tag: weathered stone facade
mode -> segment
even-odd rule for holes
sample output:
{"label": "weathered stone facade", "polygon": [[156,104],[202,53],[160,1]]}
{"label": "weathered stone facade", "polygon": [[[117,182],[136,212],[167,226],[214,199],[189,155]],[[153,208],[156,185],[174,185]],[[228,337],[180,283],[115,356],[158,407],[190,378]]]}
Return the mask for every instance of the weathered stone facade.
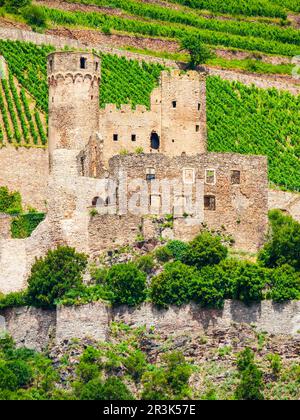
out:
{"label": "weathered stone facade", "polygon": [[278,303],[266,301],[248,306],[240,302],[227,300],[223,309],[204,309],[194,304],[185,305],[180,308],[173,306],[168,309],[161,309],[146,303],[137,308],[130,308],[126,306],[114,308],[106,304],[100,302],[74,307],[59,307],[55,310],[46,310],[31,308],[16,308],[0,311],[0,332],[7,331],[16,341],[17,346],[26,346],[37,350],[41,350],[52,344],[58,344],[74,338],[81,339],[91,339],[97,341],[110,341],[110,322],[124,323],[132,327],[139,327],[154,328],[157,333],[162,333],[168,337],[176,336],[181,333],[204,335],[221,328],[225,333],[234,324],[253,326],[260,332],[266,332],[271,334],[292,336],[299,339],[300,323],[300,302]]}

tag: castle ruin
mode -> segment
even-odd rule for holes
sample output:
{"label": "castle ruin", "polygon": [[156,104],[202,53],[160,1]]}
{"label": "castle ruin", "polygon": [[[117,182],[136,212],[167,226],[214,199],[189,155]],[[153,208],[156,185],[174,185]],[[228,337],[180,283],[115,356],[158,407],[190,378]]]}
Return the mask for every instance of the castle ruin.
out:
{"label": "castle ruin", "polygon": [[[267,227],[268,195],[267,161],[266,157],[213,153],[207,152],[206,101],[205,74],[196,72],[163,71],[157,88],[152,92],[149,109],[139,105],[133,111],[130,105],[123,105],[119,109],[109,103],[103,110],[99,106],[99,85],[101,81],[101,59],[97,55],[77,52],[56,52],[48,56],[49,108],[49,172],[47,176],[47,216],[28,239],[2,239],[0,257],[0,291],[5,293],[26,288],[26,280],[35,258],[44,255],[50,249],[62,244],[68,245],[95,258],[103,251],[134,243],[137,239],[146,241],[159,237],[189,240],[205,228],[221,232],[233,238],[235,247],[242,250],[256,252],[263,243]],[[161,223],[167,215],[173,222],[166,227]]]}

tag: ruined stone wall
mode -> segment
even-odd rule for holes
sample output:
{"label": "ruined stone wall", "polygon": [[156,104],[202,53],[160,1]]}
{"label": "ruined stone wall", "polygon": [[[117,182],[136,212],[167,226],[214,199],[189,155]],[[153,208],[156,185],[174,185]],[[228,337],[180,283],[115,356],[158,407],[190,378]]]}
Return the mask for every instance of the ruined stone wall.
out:
{"label": "ruined stone wall", "polygon": [[281,210],[285,212],[291,216],[300,223],[300,193],[294,193],[277,190],[269,190],[268,196],[269,208],[270,210],[277,209]]}
{"label": "ruined stone wall", "polygon": [[[179,70],[163,71],[160,78],[159,87],[153,90],[150,100],[150,111],[143,106],[138,106],[133,111],[130,105],[123,105],[118,110],[115,105],[110,104],[100,111],[100,132],[104,140],[104,148],[103,152],[105,164],[113,156],[125,150],[130,153],[135,152],[137,148],[141,149],[146,153],[155,153],[160,152],[172,156],[180,155],[184,153],[189,154],[204,153],[206,149],[207,132],[206,119],[206,85],[204,73],[190,72],[182,75]],[[159,145],[156,149],[150,139],[154,132],[159,138]]]}
{"label": "ruined stone wall", "polygon": [[129,215],[124,216],[120,215],[108,215],[96,215],[91,217],[88,228],[89,240],[89,251],[91,257],[99,255],[101,251],[120,248],[120,247],[132,244],[137,240],[137,237],[140,232],[140,226],[142,222],[141,216]]}
{"label": "ruined stone wall", "polygon": [[256,327],[257,331],[299,337],[300,325],[300,301],[296,301],[284,303],[274,303],[270,301],[265,301],[247,306],[240,302],[227,300],[223,309],[215,310],[203,309],[195,304],[190,304],[179,307],[172,306],[168,309],[159,309],[147,302],[136,308],[130,308],[126,306],[113,308],[109,305],[99,302],[73,307],[60,307],[52,311],[33,308],[13,308],[0,311],[0,332],[7,331],[14,339],[18,347],[25,346],[40,351],[50,345],[54,345],[73,338],[83,339],[87,338],[97,341],[110,341],[110,321],[125,323],[132,327],[152,327],[158,333],[163,333],[167,336],[175,336],[181,333],[204,335],[212,332],[216,329],[222,329],[226,335],[226,330],[234,323],[251,325]]}
{"label": "ruined stone wall", "polygon": [[107,165],[108,161],[112,156],[116,155],[125,150],[130,153],[134,153],[138,148],[142,149],[145,153],[151,152],[150,138],[153,131],[160,134],[161,130],[161,122],[160,113],[152,109],[148,111],[145,106],[139,105],[133,111],[130,105],[123,105],[118,110],[115,104],[108,104],[105,108],[100,110],[100,130],[101,135],[104,139],[103,150],[104,163]]}
{"label": "ruined stone wall", "polygon": [[204,153],[206,150],[206,135],[207,130],[206,123],[206,87],[205,74],[200,74],[196,72],[188,72],[182,75],[179,70],[170,72],[162,72],[161,77],[161,139],[162,143],[161,148],[161,152],[173,156],[177,156],[183,153],[189,154]]}
{"label": "ruined stone wall", "polygon": [[40,211],[45,211],[46,209],[47,195],[46,190],[49,171],[48,158],[48,151],[41,148],[19,148],[17,149],[12,146],[8,146],[0,149],[0,159],[1,163],[0,168],[0,186],[7,186],[10,191],[17,191],[21,194],[23,205],[26,209],[27,206],[33,207]]}
{"label": "ruined stone wall", "polygon": [[[170,212],[180,217],[174,223],[174,235],[180,239],[190,239],[201,230],[203,221],[211,229],[220,230],[225,234],[232,235],[235,240],[235,246],[240,249],[254,252],[262,245],[267,226],[268,196],[267,161],[265,157],[253,156],[246,156],[235,154],[221,154],[209,153],[200,155],[176,157],[172,158],[162,155],[140,155],[116,156],[110,160],[110,171],[116,179],[120,171],[126,173],[128,184],[133,180],[139,178],[146,180],[147,172],[151,171],[155,173],[155,181],[149,182],[147,187],[148,195],[156,195],[157,209],[150,205],[150,200],[142,211],[143,214],[163,214],[163,186],[156,183],[165,180],[172,182],[170,193]],[[199,206],[204,206],[203,220],[199,220],[198,224],[188,227],[189,218],[184,218],[175,212],[178,201],[184,194],[184,189],[188,184],[191,191],[191,199],[195,203],[198,182],[201,182],[204,186]],[[204,205],[208,197],[213,197],[214,208],[208,208]],[[238,183],[232,183],[233,171],[238,171],[240,178]],[[197,209],[193,208],[188,214],[197,214]],[[214,174],[213,180],[207,178],[210,173]],[[130,200],[134,193],[129,191],[128,200]]]}

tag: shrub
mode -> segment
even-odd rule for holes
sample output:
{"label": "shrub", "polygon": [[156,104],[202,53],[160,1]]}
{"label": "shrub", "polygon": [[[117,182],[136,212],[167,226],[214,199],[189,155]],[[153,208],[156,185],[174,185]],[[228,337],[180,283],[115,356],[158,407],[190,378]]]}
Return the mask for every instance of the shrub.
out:
{"label": "shrub", "polygon": [[263,291],[266,286],[267,282],[267,270],[254,264],[247,262],[241,262],[238,269],[237,276],[234,282],[233,287],[233,298],[248,303],[261,300],[265,297]]}
{"label": "shrub", "polygon": [[101,285],[88,286],[81,284],[80,286],[75,288],[68,291],[60,298],[56,300],[56,304],[59,305],[71,306],[74,305],[81,305],[93,302],[104,301],[112,301],[112,293],[105,286]]}
{"label": "shrub", "polygon": [[10,308],[11,307],[16,307],[27,306],[28,302],[28,296],[26,291],[24,292],[13,292],[6,295],[1,295],[0,293],[0,309]]}
{"label": "shrub", "polygon": [[7,362],[7,366],[10,370],[16,377],[17,381],[17,388],[19,388],[29,384],[33,377],[33,372],[29,365],[28,364],[21,360],[14,360]]}
{"label": "shrub", "polygon": [[28,299],[30,304],[39,307],[51,307],[55,306],[55,302],[63,296],[67,292],[72,289],[78,288],[82,283],[82,276],[87,264],[87,257],[83,254],[76,253],[75,249],[67,247],[60,247],[55,250],[51,250],[47,253],[46,257],[38,259],[33,266],[31,270],[31,274],[28,280]]}
{"label": "shrub", "polygon": [[263,382],[263,377],[262,373],[258,368],[255,363],[253,350],[247,348],[238,355],[237,364],[238,369],[240,373],[240,382],[236,389],[235,394],[236,399],[241,400],[263,400],[264,398],[262,392],[264,387]]}
{"label": "shrub", "polygon": [[274,301],[279,302],[290,300],[300,300],[300,273],[294,270],[295,269],[288,265],[284,265],[276,269],[270,270],[270,284],[271,288],[267,296]]}
{"label": "shrub", "polygon": [[282,369],[282,364],[281,357],[277,354],[269,354],[267,357],[268,360],[270,364],[271,370],[272,368],[272,373],[277,376],[280,372]]}
{"label": "shrub", "polygon": [[14,214],[18,214],[22,212],[21,196],[18,192],[14,192],[10,193],[7,187],[0,187],[0,213]]}
{"label": "shrub", "polygon": [[269,240],[265,245],[259,254],[258,260],[265,266],[272,268],[288,264],[298,270],[300,270],[300,224],[291,217],[284,214],[278,210],[273,210],[269,212],[270,227],[269,234]]}
{"label": "shrub", "polygon": [[22,14],[28,24],[34,27],[39,27],[44,28],[46,25],[46,16],[44,10],[39,7],[35,5],[31,5],[29,6],[28,6],[22,10]]}
{"label": "shrub", "polygon": [[81,391],[80,398],[82,400],[133,400],[134,398],[131,393],[125,385],[119,378],[115,377],[109,377],[103,384],[99,379],[95,379],[90,381],[85,385],[83,387]]}
{"label": "shrub", "polygon": [[190,301],[192,297],[190,288],[193,281],[198,275],[198,274],[195,268],[187,266],[180,262],[175,262],[165,264],[164,271],[157,276],[153,278],[151,283],[150,294],[152,302],[159,306],[165,307],[173,304],[179,306]]}
{"label": "shrub", "polygon": [[17,389],[18,387],[18,380],[15,374],[9,368],[5,362],[1,361],[0,364],[0,390],[8,390],[13,391]]}
{"label": "shrub", "polygon": [[223,283],[222,274],[217,266],[207,266],[202,269],[199,273],[193,280],[190,286],[190,294],[195,302],[199,303],[202,307],[219,308],[223,307],[225,294],[225,288],[223,287]]}
{"label": "shrub", "polygon": [[166,247],[171,253],[172,256],[175,261],[181,261],[183,254],[187,251],[188,247],[187,243],[183,242],[179,240],[170,240],[166,246]]}
{"label": "shrub", "polygon": [[16,13],[20,12],[20,10],[27,6],[29,6],[31,2],[31,0],[5,0],[5,7],[9,12]]}
{"label": "shrub", "polygon": [[142,351],[138,350],[135,350],[132,354],[127,357],[124,362],[124,365],[128,371],[128,373],[132,376],[134,380],[139,381],[141,378],[147,367],[147,363],[145,355]]}
{"label": "shrub", "polygon": [[139,269],[147,274],[150,274],[153,270],[155,266],[155,264],[152,256],[150,255],[144,255],[146,256],[141,256],[141,257],[137,259],[136,264]]}
{"label": "shrub", "polygon": [[190,390],[188,384],[192,371],[191,366],[186,362],[185,358],[181,352],[174,352],[162,357],[163,366],[147,372],[144,375],[142,379],[143,387],[142,399],[149,400],[183,399],[189,395]]}
{"label": "shrub", "polygon": [[131,263],[125,264],[118,264],[110,268],[107,275],[106,279],[106,283],[108,288],[112,293],[112,302],[118,305],[122,304],[126,304],[130,306],[133,306],[138,304],[145,300],[146,296],[146,274],[139,270],[135,264]]}
{"label": "shrub", "polygon": [[188,247],[186,251],[182,257],[182,262],[188,265],[194,266],[200,269],[204,266],[217,264],[221,261],[227,257],[228,251],[226,247],[222,245],[221,240],[219,237],[211,235],[209,232],[203,232],[201,235],[197,236],[194,240],[190,242]]}
{"label": "shrub", "polygon": [[170,261],[172,258],[172,254],[170,250],[169,250],[167,246],[166,246],[158,248],[155,252],[155,256],[158,261],[162,263],[164,263]]}

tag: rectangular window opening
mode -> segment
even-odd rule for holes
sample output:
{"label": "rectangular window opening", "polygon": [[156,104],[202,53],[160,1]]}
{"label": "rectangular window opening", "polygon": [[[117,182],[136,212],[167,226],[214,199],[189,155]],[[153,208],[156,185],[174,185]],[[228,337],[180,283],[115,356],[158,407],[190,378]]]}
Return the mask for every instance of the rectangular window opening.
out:
{"label": "rectangular window opening", "polygon": [[113,134],[113,141],[118,141],[118,134]]}
{"label": "rectangular window opening", "polygon": [[134,143],[136,140],[136,135],[134,134],[131,135],[131,139]]}
{"label": "rectangular window opening", "polygon": [[205,195],[204,198],[204,210],[215,211],[216,209],[216,200],[215,196],[211,195]]}
{"label": "rectangular window opening", "polygon": [[175,108],[177,107],[177,101],[172,101],[172,107]]}
{"label": "rectangular window opening", "polygon": [[240,171],[236,170],[232,170],[231,173],[231,184],[234,185],[240,184],[240,179],[241,175]]}
{"label": "rectangular window opening", "polygon": [[80,60],[80,68],[82,69],[86,69],[87,59],[85,57],[81,57]]}
{"label": "rectangular window opening", "polygon": [[198,125],[196,125],[196,132],[199,132],[200,128],[200,126]]}
{"label": "rectangular window opening", "polygon": [[214,185],[216,182],[216,177],[215,170],[213,169],[207,169],[205,172],[205,183],[207,184]]}

